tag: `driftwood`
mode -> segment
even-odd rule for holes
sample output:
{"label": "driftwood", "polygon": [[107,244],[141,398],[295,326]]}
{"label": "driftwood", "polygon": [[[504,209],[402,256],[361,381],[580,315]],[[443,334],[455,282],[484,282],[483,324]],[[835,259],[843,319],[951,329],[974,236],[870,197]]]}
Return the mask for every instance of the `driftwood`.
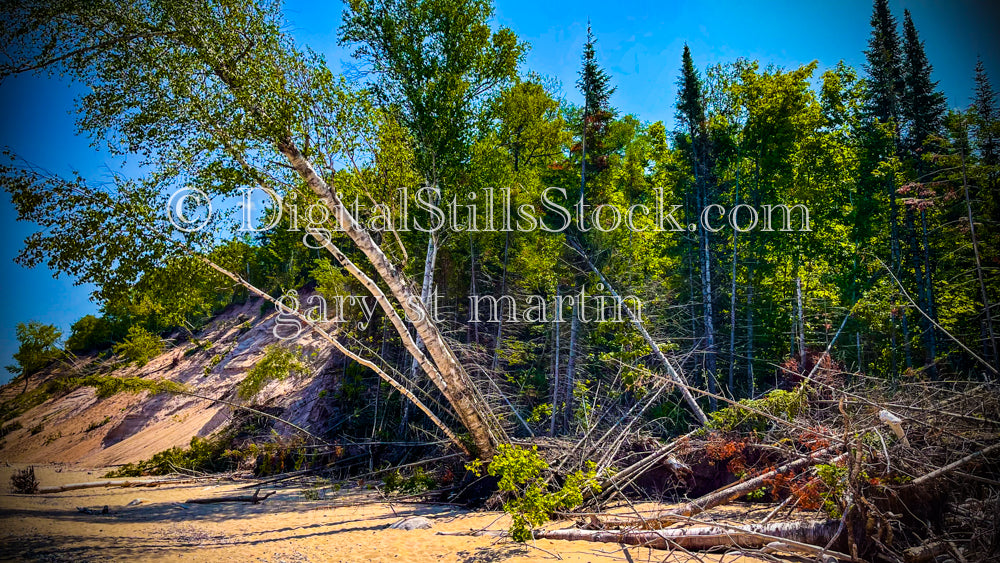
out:
{"label": "driftwood", "polygon": [[101,481],[75,483],[53,486],[39,487],[37,493],[55,493],[89,488],[110,487],[153,487],[164,484],[188,483],[191,480],[166,479],[161,480],[123,480]]}
{"label": "driftwood", "polygon": [[269,492],[261,496],[259,487],[252,495],[214,497],[190,499],[185,501],[186,504],[209,504],[229,502],[248,502],[252,504],[258,504],[276,492],[274,491]]}
{"label": "driftwood", "polygon": [[921,476],[915,479],[908,484],[910,486],[918,486],[928,482],[957,469],[970,462],[980,457],[984,457],[989,454],[1000,449],[1000,443],[998,443],[971,454],[955,462]]}
{"label": "driftwood", "polygon": [[[641,546],[657,549],[681,548],[691,550],[703,550],[723,546],[750,548],[761,548],[777,542],[791,550],[818,554],[824,551],[821,546],[829,542],[839,525],[838,520],[812,520],[741,526],[733,526],[724,524],[655,530],[625,531],[590,530],[574,528],[551,530],[536,530],[533,536],[538,539],[589,541]],[[840,559],[851,560],[849,555],[827,550],[825,554]]]}
{"label": "driftwood", "polygon": [[842,446],[836,445],[816,451],[809,455],[752,478],[722,488],[675,508],[646,518],[605,516],[597,520],[603,527],[638,527],[652,529],[659,528],[698,514],[715,507],[730,502],[763,486],[765,481],[779,474],[810,466],[819,463],[823,456],[839,451]]}
{"label": "driftwood", "polygon": [[[799,521],[739,526],[722,523],[670,529],[614,531],[573,528],[550,530],[534,530],[533,537],[539,539],[598,542],[640,546],[656,549],[680,548],[690,550],[705,550],[720,547],[765,548],[766,552],[780,551],[800,553],[823,557],[824,561],[831,558],[852,561],[851,556],[819,546],[829,544],[839,526],[839,520],[807,520]],[[479,536],[508,537],[508,532],[501,530],[480,529],[464,531],[438,531],[436,535],[457,536]]]}

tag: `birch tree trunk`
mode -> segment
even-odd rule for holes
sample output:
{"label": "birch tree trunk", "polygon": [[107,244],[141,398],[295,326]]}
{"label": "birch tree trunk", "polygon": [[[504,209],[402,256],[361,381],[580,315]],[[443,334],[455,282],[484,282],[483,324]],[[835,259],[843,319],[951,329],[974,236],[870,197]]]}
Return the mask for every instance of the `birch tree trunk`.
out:
{"label": "birch tree trunk", "polygon": [[[434,269],[436,262],[437,251],[438,247],[436,239],[436,233],[431,232],[429,235],[425,261],[424,272],[422,280],[420,299],[424,307],[428,308],[430,296],[433,286]],[[405,436],[405,430],[408,424],[409,418],[409,404],[405,404],[400,424],[400,434]],[[416,356],[412,357],[410,365],[410,379],[416,382],[418,373],[419,363]],[[418,332],[416,339],[416,344],[417,348],[422,350],[424,347],[423,341]],[[435,185],[434,203],[437,204],[439,194],[439,190]]]}
{"label": "birch tree trunk", "polygon": [[290,140],[279,143],[278,149],[308,186],[331,211],[343,230],[366,256],[412,323],[417,333],[442,376],[442,381],[437,385],[469,433],[478,455],[482,457],[490,457],[494,451],[497,439],[493,430],[497,424],[489,408],[478,401],[468,374],[444,339],[425,305],[403,274],[386,256],[368,233],[351,215],[338,196]]}
{"label": "birch tree trunk", "polygon": [[700,526],[647,531],[613,531],[576,529],[536,530],[533,535],[537,539],[601,542],[648,547],[655,549],[673,549],[678,547],[689,550],[705,550],[716,547],[729,546],[748,548],[761,548],[775,541],[786,540],[793,543],[790,547],[810,553],[820,553],[833,536],[839,525],[838,520],[817,520],[785,522],[739,526]]}

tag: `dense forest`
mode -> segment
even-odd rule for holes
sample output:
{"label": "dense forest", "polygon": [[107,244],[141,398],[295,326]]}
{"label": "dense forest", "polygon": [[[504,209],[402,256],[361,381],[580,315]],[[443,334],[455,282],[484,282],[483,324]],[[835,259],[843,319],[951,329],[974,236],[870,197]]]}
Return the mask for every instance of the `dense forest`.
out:
{"label": "dense forest", "polygon": [[[28,72],[55,72],[88,86],[78,103],[79,129],[113,154],[141,159],[142,176],[115,175],[111,181],[53,175],[8,152],[0,180],[22,220],[39,225],[17,258],[23,266],[40,265],[94,286],[102,315],[83,317],[65,338],[44,320],[19,325],[14,386],[65,357],[91,356],[126,367],[193,338],[214,316],[234,305],[260,300],[260,318],[275,314],[290,332],[227,400],[260,409],[253,396],[271,379],[307,372],[310,359],[296,351],[294,335],[315,330],[346,359],[338,399],[353,415],[324,438],[340,444],[445,439],[471,459],[497,457],[488,472],[504,481],[504,466],[529,467],[531,444],[573,444],[573,459],[547,457],[565,491],[630,472],[615,456],[631,448],[617,433],[668,442],[703,426],[764,436],[763,427],[795,420],[797,410],[779,406],[811,385],[829,412],[819,435],[848,444],[842,388],[860,401],[943,388],[996,409],[1000,283],[1000,107],[982,61],[969,60],[969,100],[945,100],[911,13],[893,14],[886,0],[874,0],[869,38],[863,68],[781,67],[750,59],[706,67],[686,45],[677,67],[676,122],[652,122],[614,108],[615,76],[600,65],[599,24],[588,30],[575,85],[561,85],[524,67],[527,46],[509,29],[495,25],[489,0],[353,0],[345,11],[339,37],[365,72],[336,76],[321,55],[291,41],[276,2],[224,2],[6,3],[0,78]],[[528,513],[515,539],[538,524],[531,511],[553,514],[588,501],[526,505],[532,487],[510,511]],[[217,212],[203,225],[200,194],[211,198]],[[842,499],[836,517],[871,510]],[[567,102],[561,88],[578,88],[584,104]],[[254,213],[246,208],[248,194],[268,202]],[[988,434],[968,442],[989,446]]]}

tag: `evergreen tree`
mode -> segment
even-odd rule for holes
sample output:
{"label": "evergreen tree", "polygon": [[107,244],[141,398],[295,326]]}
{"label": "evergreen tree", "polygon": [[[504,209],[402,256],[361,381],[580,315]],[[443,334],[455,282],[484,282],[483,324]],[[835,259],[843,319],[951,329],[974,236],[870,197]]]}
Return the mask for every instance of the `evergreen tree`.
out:
{"label": "evergreen tree", "polygon": [[904,10],[904,89],[901,107],[902,116],[907,128],[906,147],[913,153],[918,153],[928,136],[939,131],[946,106],[944,95],[936,90],[937,82],[931,79],[932,66],[927,59],[922,41],[920,40],[909,11]]}
{"label": "evergreen tree", "polygon": [[975,126],[974,135],[979,150],[982,163],[988,166],[996,166],[998,158],[998,144],[1000,144],[1000,137],[997,130],[998,116],[999,112],[997,107],[996,98],[981,58],[978,58],[975,70],[975,92],[972,106],[975,111]]}
{"label": "evergreen tree", "polygon": [[875,0],[873,12],[870,22],[873,29],[869,42],[869,48],[865,51],[867,62],[865,69],[868,74],[869,100],[869,110],[873,117],[884,123],[899,116],[899,100],[904,86],[901,47],[896,22],[888,7],[888,0]]}
{"label": "evergreen tree", "polygon": [[[689,47],[685,44],[682,56],[682,65],[677,104],[677,117],[689,134],[695,183],[695,198],[694,209],[698,215],[708,206],[711,199],[709,178],[710,162],[709,138],[702,94],[702,82],[694,65]],[[701,227],[698,231],[698,255],[703,307],[702,322],[705,351],[704,367],[710,392],[715,393],[715,373],[716,369],[712,277],[712,261],[711,242],[708,230]],[[716,409],[716,401],[713,396],[710,400],[711,411]]]}
{"label": "evergreen tree", "polygon": [[[582,59],[582,64],[577,85],[584,97],[584,107],[581,122],[581,183],[580,200],[585,198],[587,175],[588,171],[599,171],[607,166],[602,139],[615,112],[610,104],[610,98],[616,88],[611,86],[609,74],[598,65],[596,58],[595,39],[591,26],[588,21],[587,36]],[[590,157],[588,164],[588,153]]]}

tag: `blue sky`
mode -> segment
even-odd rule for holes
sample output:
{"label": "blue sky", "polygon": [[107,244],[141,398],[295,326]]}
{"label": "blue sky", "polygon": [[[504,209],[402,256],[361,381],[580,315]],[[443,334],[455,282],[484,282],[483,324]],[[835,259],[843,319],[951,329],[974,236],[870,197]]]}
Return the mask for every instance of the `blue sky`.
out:
{"label": "blue sky", "polygon": [[[732,2],[674,1],[617,3],[585,1],[570,4],[519,0],[499,0],[496,4],[496,22],[509,27],[531,45],[524,67],[560,81],[569,101],[583,101],[574,88],[588,17],[598,38],[598,56],[618,89],[611,101],[624,113],[632,113],[646,121],[673,121],[677,71],[683,45],[689,43],[698,68],[746,57],[791,68],[818,59],[821,71],[843,60],[860,71],[869,34],[870,0],[812,2],[790,1]],[[99,180],[122,165],[90,146],[90,139],[75,136],[73,101],[80,88],[52,77],[20,76],[0,84],[0,144],[29,161],[59,174],[75,170]],[[909,8],[950,107],[968,106],[976,55],[982,56],[995,87],[1000,85],[1000,53],[996,40],[997,3],[988,1],[894,0],[889,4],[900,22],[904,8]],[[89,299],[90,287],[74,285],[73,279],[55,279],[44,265],[28,271],[12,261],[33,226],[17,223],[8,196],[0,194],[0,224],[4,230],[0,256],[0,292],[6,297],[0,318],[0,365],[9,365],[16,349],[15,324],[33,319],[60,326],[68,337],[71,322],[98,309]],[[335,44],[343,3],[318,0],[288,0],[285,11],[296,40],[324,54],[336,72],[351,61],[350,52]],[[0,383],[10,377],[3,370]]]}

